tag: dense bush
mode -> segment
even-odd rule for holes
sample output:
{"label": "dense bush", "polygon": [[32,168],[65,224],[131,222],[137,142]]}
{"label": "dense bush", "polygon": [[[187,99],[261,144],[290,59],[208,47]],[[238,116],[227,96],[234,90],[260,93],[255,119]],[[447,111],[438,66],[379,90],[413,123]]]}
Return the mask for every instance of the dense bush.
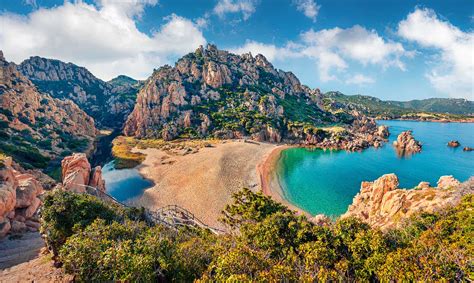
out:
{"label": "dense bush", "polygon": [[150,227],[139,221],[131,221],[123,209],[112,208],[90,196],[81,196],[62,192],[48,196],[45,202],[43,230],[49,235],[56,235],[56,243],[60,247],[59,258],[67,272],[75,274],[79,280],[106,281],[110,280],[147,281],[165,280],[182,282],[195,280],[210,281],[380,281],[461,281],[473,277],[472,261],[474,232],[473,195],[466,196],[459,205],[436,214],[420,214],[405,225],[404,229],[390,231],[383,233],[353,218],[340,219],[333,224],[317,226],[260,193],[244,190],[234,195],[234,202],[225,208],[223,222],[229,225],[232,233],[216,236],[200,229],[176,231],[160,226]]}

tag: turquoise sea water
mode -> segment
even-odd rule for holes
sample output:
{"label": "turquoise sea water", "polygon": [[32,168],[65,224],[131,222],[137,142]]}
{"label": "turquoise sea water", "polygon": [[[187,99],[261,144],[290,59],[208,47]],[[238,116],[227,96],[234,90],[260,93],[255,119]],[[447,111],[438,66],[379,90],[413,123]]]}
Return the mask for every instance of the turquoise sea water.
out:
{"label": "turquoise sea water", "polygon": [[[399,177],[400,187],[409,188],[415,187],[420,181],[428,181],[434,186],[441,175],[452,175],[463,182],[474,175],[474,152],[465,152],[461,149],[465,146],[474,147],[474,123],[442,123],[403,121],[379,121],[380,124],[388,125],[391,134],[388,142],[381,148],[372,148],[359,152],[312,150],[301,148],[293,148],[283,151],[276,167],[276,172],[283,190],[284,197],[290,202],[312,214],[322,213],[332,216],[338,216],[346,211],[353,198],[359,192],[361,181],[373,181],[384,174],[394,173]],[[423,144],[422,152],[408,157],[399,157],[392,145],[398,134],[407,130],[413,130],[413,136]],[[455,149],[446,146],[449,140],[458,140],[462,145]]]}
{"label": "turquoise sea water", "polygon": [[138,170],[134,168],[128,169],[114,169],[114,161],[112,161],[103,166],[103,177],[106,183],[106,187],[107,193],[111,195],[120,201],[125,201],[129,199],[133,198],[142,194],[144,190],[152,186],[153,184],[152,182],[144,178],[139,174]]}

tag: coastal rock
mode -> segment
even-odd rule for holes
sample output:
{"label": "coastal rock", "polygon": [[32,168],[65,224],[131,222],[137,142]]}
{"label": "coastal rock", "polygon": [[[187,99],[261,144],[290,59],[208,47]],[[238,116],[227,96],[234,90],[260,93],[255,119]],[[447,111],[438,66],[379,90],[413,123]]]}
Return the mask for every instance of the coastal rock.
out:
{"label": "coastal rock", "polygon": [[455,140],[451,140],[453,141],[450,141],[446,144],[450,147],[454,147],[455,148],[460,146],[460,145],[459,141]]}
{"label": "coastal rock", "polygon": [[0,169],[0,238],[5,236],[11,231],[16,233],[28,230],[23,222],[27,221],[32,219],[41,204],[41,200],[37,197],[43,193],[43,188],[41,184],[33,175],[17,171],[13,166],[12,158],[8,157],[2,161],[2,166]]}
{"label": "coastal rock", "polygon": [[62,186],[64,190],[70,191],[78,193],[84,193],[86,190],[86,186],[90,186],[98,189],[101,191],[105,192],[105,182],[102,177],[102,171],[100,165],[91,170],[91,166],[85,154],[81,153],[74,153],[73,155],[65,157],[61,162],[62,170]]}
{"label": "coastal rock", "polygon": [[421,189],[431,188],[430,187],[430,183],[425,181],[423,181],[419,183],[416,187],[416,188]]}
{"label": "coastal rock", "polygon": [[83,153],[75,153],[72,155],[64,158],[61,163],[62,173],[62,182],[65,190],[81,193],[85,192],[85,185],[89,184],[91,169],[90,163],[89,163],[85,154]]}
{"label": "coastal rock", "polygon": [[388,126],[384,125],[380,125],[377,129],[377,135],[383,138],[387,138],[389,135],[389,131]]}
{"label": "coastal rock", "polygon": [[473,151],[474,149],[474,148],[468,147],[467,146],[463,148],[463,151],[470,152],[468,151]]}
{"label": "coastal rock", "polygon": [[96,166],[91,172],[91,178],[90,176],[89,186],[95,187],[96,188],[104,192],[105,192],[105,180],[103,180],[101,166]]}
{"label": "coastal rock", "polygon": [[437,183],[437,187],[440,189],[444,189],[455,188],[459,186],[460,184],[460,182],[451,175],[447,176],[441,176],[438,181]]}
{"label": "coastal rock", "polygon": [[470,193],[474,193],[474,178],[462,184],[447,177],[440,178],[442,187],[449,182],[451,190],[440,190],[440,183],[437,188],[432,188],[426,183],[420,183],[418,188],[422,187],[424,189],[398,189],[398,177],[394,174],[387,174],[382,176],[373,182],[362,182],[360,191],[354,198],[346,213],[340,217],[356,217],[374,227],[378,227],[384,230],[396,227],[400,225],[412,215],[421,211],[426,212],[433,212],[448,205],[456,204],[464,194]]}
{"label": "coastal rock", "polygon": [[325,215],[323,214],[319,214],[312,217],[309,220],[309,221],[316,225],[321,226],[327,226],[331,224],[331,219]]}
{"label": "coastal rock", "polygon": [[412,135],[412,131],[406,131],[399,134],[396,141],[393,142],[393,144],[397,149],[400,153],[402,155],[404,155],[414,153],[421,152],[422,146],[420,142],[414,139]]}

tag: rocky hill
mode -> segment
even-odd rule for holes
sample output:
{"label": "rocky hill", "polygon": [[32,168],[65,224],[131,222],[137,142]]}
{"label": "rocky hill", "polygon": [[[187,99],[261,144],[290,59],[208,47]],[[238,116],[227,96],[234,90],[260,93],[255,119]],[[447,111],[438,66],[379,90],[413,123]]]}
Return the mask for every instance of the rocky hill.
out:
{"label": "rocky hill", "polygon": [[72,151],[89,151],[92,147],[92,143],[97,131],[94,125],[94,120],[83,111],[73,102],[67,99],[56,99],[47,94],[39,92],[33,83],[19,72],[15,64],[7,62],[0,50],[0,153],[11,156],[25,168],[46,168],[53,161],[58,161],[61,155],[66,155]]}
{"label": "rocky hill", "polygon": [[339,92],[328,92],[323,95],[323,102],[326,109],[337,109],[356,110],[372,117],[387,118],[399,118],[430,119],[461,119],[467,116],[474,116],[474,102],[464,99],[438,98],[434,98],[421,100],[401,101],[384,101],[372,96],[358,95],[345,95]]}
{"label": "rocky hill", "polygon": [[67,63],[57,60],[49,59],[38,57],[31,57],[21,63],[18,67],[21,73],[32,81],[37,87],[39,91],[49,93],[52,97],[60,99],[68,98],[75,102],[82,110],[95,119],[97,127],[121,128],[126,118],[130,112],[135,102],[137,92],[140,86],[139,82],[130,78],[126,80],[120,77],[115,79],[110,82],[105,82],[97,78],[85,68],[71,63]]}
{"label": "rocky hill", "polygon": [[[356,118],[350,115],[338,115],[321,109],[321,95],[318,89],[312,89],[301,84],[293,73],[275,69],[269,61],[262,55],[253,56],[249,53],[241,56],[217,49],[213,44],[206,47],[202,47],[178,60],[174,67],[166,66],[159,68],[145,83],[138,95],[136,106],[125,124],[124,133],[129,136],[161,138],[168,140],[183,137],[200,138],[204,137],[227,138],[235,138],[248,137],[254,140],[276,142],[303,142],[317,144],[332,135],[321,128],[337,125],[344,127],[338,134],[342,137],[346,135],[350,136],[351,131],[344,131],[345,127],[350,127]],[[351,140],[351,137],[345,137],[340,140]],[[374,129],[375,123],[368,128]]]}

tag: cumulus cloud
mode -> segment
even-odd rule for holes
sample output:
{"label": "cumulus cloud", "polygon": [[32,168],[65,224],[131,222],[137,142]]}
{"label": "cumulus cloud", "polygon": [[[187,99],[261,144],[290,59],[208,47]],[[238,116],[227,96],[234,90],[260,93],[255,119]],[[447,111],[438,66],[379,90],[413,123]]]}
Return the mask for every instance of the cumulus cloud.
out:
{"label": "cumulus cloud", "polygon": [[334,70],[340,72],[346,70],[348,65],[348,60],[357,62],[363,65],[379,65],[385,68],[393,66],[402,70],[406,69],[401,59],[403,56],[411,56],[411,53],[406,51],[400,43],[390,42],[384,39],[373,30],[368,30],[361,26],[357,25],[350,28],[344,29],[339,28],[325,29],[318,31],[310,30],[301,34],[302,44],[300,52],[306,56],[317,60],[318,67],[320,74],[320,79],[323,81],[335,80],[338,78],[331,72]]}
{"label": "cumulus cloud", "polygon": [[94,5],[79,1],[74,3],[66,2],[62,5],[47,9],[41,8],[25,16],[7,13],[0,14],[0,45],[4,52],[6,58],[18,63],[30,56],[35,55],[69,61],[86,67],[100,78],[107,80],[119,74],[125,74],[142,79],[148,77],[154,68],[169,62],[171,57],[182,55],[195,49],[206,41],[199,28],[190,20],[173,14],[166,18],[164,23],[158,30],[149,35],[138,30],[135,23],[143,13],[145,6],[157,4],[157,0],[137,0],[123,1],[101,0]]}
{"label": "cumulus cloud", "polygon": [[311,19],[315,22],[318,14],[319,12],[320,6],[313,0],[294,0],[294,4],[296,5],[298,11],[302,12],[305,16]]}
{"label": "cumulus cloud", "polygon": [[237,54],[242,54],[250,52],[254,56],[258,54],[262,54],[270,61],[278,60],[282,60],[291,57],[297,57],[300,55],[292,50],[291,45],[284,47],[280,48],[275,45],[271,44],[267,44],[251,40],[247,40],[245,44],[242,46],[230,49],[231,52]]}
{"label": "cumulus cloud", "polygon": [[371,77],[361,74],[357,74],[347,79],[346,82],[348,84],[353,84],[360,85],[371,84],[375,82],[375,80]]}
{"label": "cumulus cloud", "polygon": [[470,99],[474,99],[474,32],[465,32],[448,22],[439,19],[434,10],[417,8],[402,21],[398,24],[398,34],[405,39],[419,44],[421,48],[433,49],[436,53],[436,57],[431,60],[432,70],[426,74],[435,89],[442,93],[457,97],[461,96]]}
{"label": "cumulus cloud", "polygon": [[[347,73],[351,63],[355,62],[364,66],[369,65],[375,65],[383,68],[394,67],[405,71],[405,66],[402,61],[402,57],[412,57],[412,52],[406,51],[400,43],[388,41],[383,38],[373,30],[368,30],[363,27],[357,25],[350,28],[344,29],[339,28],[325,29],[319,31],[309,30],[301,34],[300,39],[296,42],[289,42],[283,47],[278,47],[272,44],[266,44],[253,41],[248,41],[245,45],[232,49],[239,53],[243,53],[251,51],[253,54],[257,53],[261,53],[266,56],[270,61],[272,58],[281,59],[291,57],[308,58],[314,61],[319,71],[319,77],[321,81],[325,82],[333,80],[338,80],[339,77],[344,77],[351,82],[355,80],[348,77],[352,75]],[[367,78],[364,83],[370,83]],[[357,77],[361,83],[361,77]]]}
{"label": "cumulus cloud", "polygon": [[245,21],[255,12],[256,8],[256,4],[255,0],[219,0],[213,10],[215,14],[222,18],[229,13],[241,13]]}

